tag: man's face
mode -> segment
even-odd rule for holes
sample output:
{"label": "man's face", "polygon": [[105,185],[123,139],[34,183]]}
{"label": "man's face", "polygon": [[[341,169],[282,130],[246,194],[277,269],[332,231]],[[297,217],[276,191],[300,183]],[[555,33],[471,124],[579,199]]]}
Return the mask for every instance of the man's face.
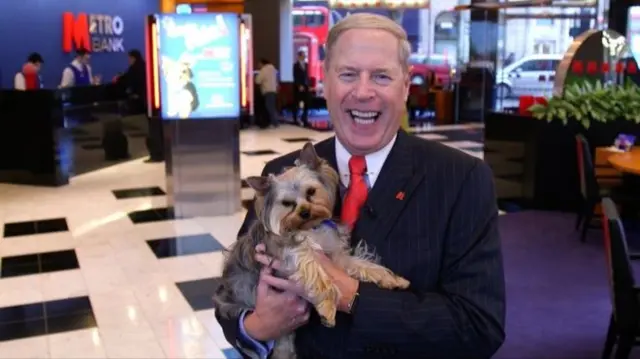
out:
{"label": "man's face", "polygon": [[80,62],[84,64],[89,64],[90,56],[89,54],[85,54],[85,55],[80,56]]}
{"label": "man's face", "polygon": [[299,53],[298,56],[298,61],[303,62],[304,62],[306,58],[304,53]]}
{"label": "man's face", "polygon": [[331,58],[325,73],[325,82],[324,95],[336,135],[342,144],[354,155],[363,155],[377,151],[389,143],[400,127],[400,121],[404,113],[410,84],[408,76],[403,70],[399,60],[399,41],[391,34],[383,30],[353,29],[347,31],[340,36],[331,52]]}
{"label": "man's face", "polygon": [[129,56],[128,59],[129,64],[132,65],[134,64],[136,60],[135,59],[133,56]]}
{"label": "man's face", "polygon": [[41,62],[37,62],[33,63],[33,64],[35,68],[38,72],[41,70],[42,64]]}

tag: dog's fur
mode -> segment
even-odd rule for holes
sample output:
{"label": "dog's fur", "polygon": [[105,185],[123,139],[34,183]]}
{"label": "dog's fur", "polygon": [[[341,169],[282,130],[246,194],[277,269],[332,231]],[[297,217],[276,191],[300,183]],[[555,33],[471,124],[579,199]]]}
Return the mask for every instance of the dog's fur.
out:
{"label": "dog's fur", "polygon": [[[217,310],[224,318],[237,317],[243,310],[251,310],[255,307],[256,291],[261,265],[255,259],[255,248],[260,242],[265,245],[267,254],[282,261],[286,270],[279,274],[303,285],[311,303],[327,327],[334,327],[340,292],[323,268],[316,260],[316,251],[321,250],[337,265],[352,277],[361,281],[374,283],[384,289],[408,288],[409,282],[374,262],[374,257],[361,243],[352,256],[349,241],[349,230],[341,226],[333,227],[322,223],[332,217],[339,179],[337,172],[324,160],[318,157],[312,144],[306,143],[295,166],[286,170],[278,176],[251,177],[246,180],[256,192],[255,207],[257,218],[246,235],[240,238],[227,252],[222,277],[222,283],[214,298]],[[293,333],[276,341],[272,359],[296,359]]]}

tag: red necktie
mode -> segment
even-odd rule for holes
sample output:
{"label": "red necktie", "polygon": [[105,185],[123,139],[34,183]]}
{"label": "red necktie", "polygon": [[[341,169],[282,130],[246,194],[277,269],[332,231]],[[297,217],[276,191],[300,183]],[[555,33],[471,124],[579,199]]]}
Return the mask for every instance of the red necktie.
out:
{"label": "red necktie", "polygon": [[368,192],[368,186],[365,179],[366,163],[364,156],[352,156],[349,161],[350,180],[346,195],[343,202],[341,216],[341,221],[350,228],[352,228],[358,218],[361,207],[363,206],[366,200]]}

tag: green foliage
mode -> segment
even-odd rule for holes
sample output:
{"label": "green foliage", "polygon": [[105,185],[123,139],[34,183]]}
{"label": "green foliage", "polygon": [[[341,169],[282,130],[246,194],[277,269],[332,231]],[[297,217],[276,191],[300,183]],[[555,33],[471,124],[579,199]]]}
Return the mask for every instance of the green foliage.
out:
{"label": "green foliage", "polygon": [[582,124],[585,128],[589,128],[591,121],[608,122],[622,119],[640,124],[640,87],[630,82],[625,85],[605,86],[599,81],[594,83],[586,81],[580,84],[573,84],[565,88],[564,95],[551,97],[546,105],[537,103],[529,108],[534,118],[547,121],[560,120],[566,125],[569,121],[576,121]]}

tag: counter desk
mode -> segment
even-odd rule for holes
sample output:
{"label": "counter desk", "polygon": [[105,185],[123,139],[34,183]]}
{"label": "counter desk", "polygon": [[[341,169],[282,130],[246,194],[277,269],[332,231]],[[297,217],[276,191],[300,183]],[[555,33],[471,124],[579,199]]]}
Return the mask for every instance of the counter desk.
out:
{"label": "counter desk", "polygon": [[147,156],[148,121],[145,113],[141,113],[144,107],[129,99],[123,91],[114,85],[107,85],[54,90],[23,91],[7,90],[0,91],[0,182],[49,186],[62,186],[68,184],[72,177],[133,159]]}

